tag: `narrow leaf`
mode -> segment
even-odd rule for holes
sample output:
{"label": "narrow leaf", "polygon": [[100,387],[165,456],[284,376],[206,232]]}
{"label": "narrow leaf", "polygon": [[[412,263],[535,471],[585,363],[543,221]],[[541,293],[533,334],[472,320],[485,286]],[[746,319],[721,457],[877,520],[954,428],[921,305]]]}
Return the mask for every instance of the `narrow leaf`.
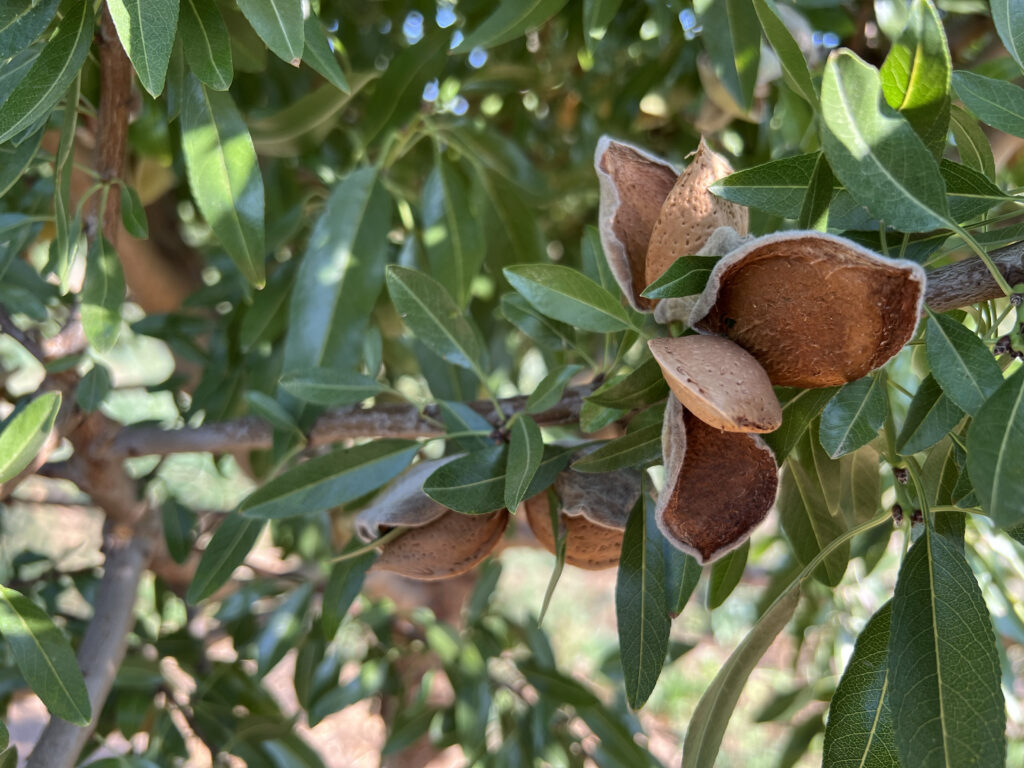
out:
{"label": "narrow leaf", "polygon": [[575,462],[572,466],[577,471],[587,473],[597,473],[608,472],[627,467],[639,467],[661,460],[662,456],[661,436],[662,424],[655,423],[627,432],[624,436],[614,439]]}
{"label": "narrow leaf", "polygon": [[296,646],[304,626],[304,617],[314,584],[307,582],[297,587],[270,613],[262,629],[255,639],[256,646],[257,676],[262,678],[279,662],[290,649]]}
{"label": "narrow leaf", "polygon": [[66,4],[66,13],[58,25],[55,34],[46,44],[28,71],[3,103],[0,112],[0,143],[4,143],[45,117],[65,92],[81,68],[88,54],[94,33],[95,19],[92,2],[72,2]]}
{"label": "narrow leaf", "polygon": [[7,482],[28,466],[37,455],[52,428],[61,404],[61,394],[57,392],[47,392],[33,399],[28,405],[18,411],[4,424],[0,433],[0,483]]}
{"label": "narrow leaf", "polygon": [[468,181],[458,166],[438,151],[434,171],[424,190],[425,241],[431,274],[448,290],[459,306],[465,306],[468,302],[471,283],[477,274],[485,252],[485,246],[479,222],[480,218],[471,197]]}
{"label": "narrow leaf", "polygon": [[43,33],[55,16],[61,0],[9,0],[3,3],[0,25],[0,60],[5,60],[25,49]]}
{"label": "narrow leaf", "polygon": [[891,631],[889,642],[890,697],[896,745],[901,764],[923,768],[959,766],[1003,766],[1006,759],[1005,714],[996,641],[984,598],[964,555],[954,543],[929,529],[911,548],[901,566],[893,600]]}
{"label": "narrow leaf", "polygon": [[619,644],[627,703],[635,710],[643,706],[654,689],[666,659],[671,625],[668,612],[662,539],[654,517],[655,505],[644,492],[631,512],[625,530],[617,578],[615,599]]}
{"label": "narrow leaf", "polygon": [[875,438],[888,412],[888,399],[885,374],[867,376],[844,385],[828,403],[822,414],[819,432],[821,444],[833,459],[852,452],[865,445]]}
{"label": "narrow leaf", "polygon": [[191,71],[207,86],[218,91],[226,91],[232,82],[234,71],[229,34],[215,0],[180,0],[179,27],[185,58]]}
{"label": "narrow leaf", "polygon": [[479,339],[457,305],[441,284],[424,273],[408,268],[392,265],[387,268],[386,276],[389,293],[396,309],[415,336],[434,352],[448,362],[479,373],[482,348]]}
{"label": "narrow leaf", "polygon": [[90,722],[91,708],[83,677],[70,645],[67,640],[45,612],[22,594],[12,589],[0,585],[0,632],[7,641],[15,662],[25,680],[42,701],[50,713],[75,725],[84,726]]}
{"label": "narrow leaf", "polygon": [[977,120],[959,105],[953,105],[950,114],[950,124],[961,163],[978,171],[991,180],[995,178],[995,170],[994,159],[990,143],[979,125]]}
{"label": "narrow leaf", "polygon": [[671,544],[663,537],[663,552],[665,561],[667,604],[670,616],[674,618],[681,614],[698,584],[702,572],[702,568],[695,558],[683,552]]}
{"label": "narrow leaf", "polygon": [[943,24],[938,11],[931,0],[913,0],[905,29],[890,50],[880,71],[882,90],[888,104],[901,112],[935,157],[939,159],[945,146],[949,120],[952,64]]}
{"label": "narrow leaf", "polygon": [[790,588],[785,591],[764,613],[722,667],[701,698],[690,720],[683,747],[682,768],[714,768],[725,730],[747,679],[766,651],[793,615],[799,602],[799,590]]}
{"label": "narrow leaf", "polygon": [[959,70],[953,73],[952,82],[957,94],[967,108],[981,120],[994,128],[1019,137],[1024,137],[1024,89],[1015,84],[965,71]]}
{"label": "narrow leaf", "polygon": [[1024,474],[1021,470],[1021,458],[1024,454],[1024,370],[1019,370],[997,388],[977,412],[968,433],[967,444],[967,470],[982,507],[1001,528],[1012,528],[1024,523]]}
{"label": "narrow leaf", "polygon": [[238,0],[239,7],[256,32],[272,52],[283,60],[298,67],[304,48],[304,25],[302,5],[291,0]]}
{"label": "narrow leaf", "polygon": [[842,768],[846,766],[862,768],[892,768],[899,765],[894,739],[891,707],[889,703],[888,652],[892,603],[887,601],[874,615],[859,635],[851,657],[831,701],[823,751],[822,768]]}
{"label": "narrow leaf", "polygon": [[926,333],[926,352],[933,376],[955,405],[971,415],[975,415],[984,402],[1003,382],[1001,371],[990,351],[975,333],[947,315],[939,315],[929,312]]}
{"label": "narrow leaf", "polygon": [[383,284],[387,249],[387,232],[391,225],[392,207],[390,198],[378,181],[376,169],[367,167],[351,172],[335,185],[312,231],[296,277],[291,299],[285,341],[283,369],[287,372],[318,367],[352,369],[359,356],[371,313]]}
{"label": "narrow leaf", "polygon": [[569,325],[551,319],[539,312],[521,295],[509,292],[501,296],[500,305],[502,315],[532,341],[543,347],[553,350],[570,349],[576,345],[576,337],[574,329]]}
{"label": "narrow leaf", "polygon": [[247,517],[264,519],[308,515],[347,503],[385,485],[405,469],[416,455],[419,446],[415,442],[391,439],[380,440],[349,448],[342,448],[303,462],[275,477],[244,499],[240,506],[240,512]]}
{"label": "narrow leaf", "polygon": [[615,297],[578,271],[562,265],[546,264],[535,264],[507,267],[503,271],[509,283],[539,311],[547,316],[585,330],[604,332],[626,330],[629,326],[628,317],[620,302]]}
{"label": "narrow leaf", "polygon": [[946,226],[948,216],[943,185],[935,159],[905,119],[882,101],[879,72],[846,49],[831,54],[826,65],[822,89],[822,144],[834,173],[855,198],[876,217],[903,231],[925,231]]}
{"label": "narrow leaf", "polygon": [[997,32],[1005,47],[1021,68],[1024,69],[1024,25],[1020,22],[1024,15],[1024,2],[1020,0],[991,0],[990,7],[992,18]]}
{"label": "narrow leaf", "polygon": [[454,49],[454,53],[469,53],[474,47],[490,48],[522,36],[529,30],[538,27],[555,15],[566,5],[567,0],[502,0],[494,11],[481,25],[470,31],[459,45]]}
{"label": "narrow leaf", "polygon": [[190,187],[198,208],[229,255],[249,282],[261,288],[264,282],[265,237],[264,232],[264,187],[252,141],[242,118],[228,93],[210,92],[193,74],[186,81],[181,117],[183,153]]}
{"label": "narrow leaf", "polygon": [[815,152],[772,161],[733,173],[713,183],[708,189],[717,196],[738,204],[759,209],[778,216],[793,218],[799,216],[808,185],[814,173],[820,152]]}
{"label": "narrow leaf", "polygon": [[524,412],[531,414],[539,413],[555,406],[561,398],[565,388],[571,379],[582,370],[583,366],[576,364],[572,364],[557,367],[551,370],[528,397]]}
{"label": "narrow leaf", "polygon": [[281,387],[300,400],[319,405],[336,407],[358,403],[383,391],[386,387],[368,376],[353,371],[327,368],[296,369],[282,376],[280,380]]}
{"label": "narrow leaf", "polygon": [[[503,446],[493,446],[488,448],[475,451],[439,467],[425,482],[423,488],[425,493],[439,503],[464,514],[486,514],[504,507],[505,499],[507,448]],[[567,465],[573,449],[546,445],[541,462],[526,493],[525,498],[533,496],[551,485],[560,471]]]}
{"label": "narrow leaf", "polygon": [[637,408],[664,400],[669,390],[657,361],[652,358],[648,358],[624,378],[599,388],[588,396],[589,400],[599,405],[618,408]]}
{"label": "narrow leaf", "polygon": [[160,506],[164,535],[168,551],[174,561],[178,563],[184,563],[191,551],[195,538],[195,525],[198,517],[193,510],[169,497]]}
{"label": "narrow leaf", "polygon": [[708,583],[707,604],[709,610],[713,610],[723,604],[739,583],[743,575],[749,554],[749,540],[745,540],[741,546],[733,550],[712,564]]}
{"label": "narrow leaf", "polygon": [[761,35],[758,26],[751,23],[753,9],[750,0],[712,0],[704,8],[699,18],[703,31],[701,36],[710,59],[715,76],[719,79],[740,110],[745,112],[751,108],[760,56]]}
{"label": "narrow leaf", "polygon": [[176,32],[180,0],[108,0],[107,5],[121,44],[132,63],[144,88],[155,98],[162,92]]}
{"label": "narrow leaf", "polygon": [[345,93],[350,93],[350,87],[347,79],[328,41],[322,22],[316,14],[310,13],[305,20],[304,27],[304,46],[303,61],[320,74],[337,89]]}
{"label": "narrow leaf", "polygon": [[75,392],[75,401],[84,412],[92,412],[98,409],[112,389],[112,383],[109,371],[105,365],[97,363],[81,378]]}
{"label": "narrow leaf", "polygon": [[896,441],[896,446],[899,454],[910,455],[928,449],[944,437],[957,425],[964,415],[963,411],[945,394],[931,373],[920,384],[908,408],[907,415]]}
{"label": "narrow leaf", "polygon": [[525,415],[520,415],[511,423],[504,495],[505,508],[514,514],[519,505],[526,497],[527,492],[540,465],[544,450],[543,439],[539,428],[533,419]]}
{"label": "narrow leaf", "polygon": [[833,387],[818,389],[776,389],[782,406],[783,418],[782,425],[776,430],[763,436],[764,440],[774,453],[777,461],[781,464],[800,440],[811,423],[839,389]]}
{"label": "narrow leaf", "polygon": [[702,293],[706,285],[712,269],[719,260],[719,256],[692,256],[686,255],[678,258],[665,272],[642,291],[641,295],[648,298],[657,299],[689,296]]}
{"label": "narrow leaf", "polygon": [[148,239],[148,221],[146,217],[145,209],[137,191],[133,187],[125,185],[122,189],[121,200],[121,210],[122,222],[129,234],[138,239]]}
{"label": "narrow leaf", "polygon": [[801,208],[798,223],[798,227],[806,229],[816,229],[823,232],[828,231],[828,215],[830,205],[835,195],[835,178],[824,154],[819,154],[812,177],[809,182]]}
{"label": "narrow leaf", "polygon": [[113,347],[120,333],[121,321],[121,309],[126,289],[124,275],[118,254],[106,238],[100,236],[91,245],[88,251],[85,276],[81,296],[81,316],[83,330],[91,345],[100,352],[107,351]]}
{"label": "narrow leaf", "polygon": [[237,566],[241,564],[246,556],[255,544],[264,526],[264,521],[247,518],[235,512],[225,517],[210,540],[201,558],[185,598],[188,603],[195,604],[209,597],[229,579]]}
{"label": "narrow leaf", "polygon": [[[367,572],[379,555],[376,550],[370,550],[358,556],[342,560],[333,565],[324,590],[322,610],[322,622],[324,638],[329,640],[334,637],[350,607],[361,590]],[[345,554],[362,546],[362,542],[354,537],[340,554]]]}
{"label": "narrow leaf", "polygon": [[784,78],[791,88],[811,105],[816,110],[819,106],[818,95],[814,87],[808,67],[802,51],[789,29],[779,16],[773,0],[753,0],[753,6],[768,41],[778,56]]}

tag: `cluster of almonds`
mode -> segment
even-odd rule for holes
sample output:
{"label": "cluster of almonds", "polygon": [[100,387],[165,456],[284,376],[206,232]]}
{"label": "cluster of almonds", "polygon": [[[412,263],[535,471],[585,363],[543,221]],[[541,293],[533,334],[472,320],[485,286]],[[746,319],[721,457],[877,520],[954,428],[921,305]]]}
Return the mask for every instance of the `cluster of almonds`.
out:
{"label": "cluster of almonds", "polygon": [[[673,544],[706,565],[743,543],[775,504],[779,469],[773,452],[757,434],[774,431],[782,424],[782,411],[772,386],[831,387],[858,379],[887,362],[912,337],[921,311],[925,285],[924,270],[915,263],[885,258],[843,238],[812,231],[788,231],[757,238],[747,238],[747,209],[715,197],[707,187],[733,171],[726,160],[701,142],[688,167],[680,174],[667,162],[633,146],[602,137],[594,160],[601,187],[600,230],[605,257],[629,304],[662,320],[684,316],[695,334],[651,339],[648,345],[673,393],[666,407],[662,438],[666,482],[655,509],[659,528]],[[507,509],[474,516],[460,514],[429,498],[422,490],[424,479],[449,458],[416,464],[356,518],[357,535],[369,542],[397,526],[408,531],[385,546],[375,566],[424,580],[461,575],[497,548],[510,518]],[[640,472],[630,469],[597,476],[568,470],[559,475],[554,489],[559,502],[559,526],[566,527],[566,562],[591,570],[617,565],[626,520],[640,493]],[[681,256],[720,255],[702,294],[690,301],[665,300],[659,305],[640,294]],[[525,501],[525,516],[539,542],[554,553],[556,540],[546,492]]]}
{"label": "cluster of almonds", "polygon": [[[656,518],[663,533],[676,546],[707,564],[743,543],[775,503],[778,465],[772,452],[757,435],[778,429],[783,415],[772,386],[811,388],[835,386],[858,379],[884,364],[912,338],[921,311],[925,286],[924,270],[915,263],[882,257],[846,239],[813,231],[791,231],[746,239],[747,211],[712,195],[707,187],[732,171],[728,163],[701,142],[688,168],[680,175],[666,162],[630,145],[603,138],[598,145],[594,164],[601,183],[601,233],[604,252],[627,300],[638,310],[663,314],[639,293],[682,255],[720,255],[702,294],[685,305],[688,324],[698,334],[649,340],[649,347],[673,393],[666,410],[662,439],[666,484],[657,504]],[[664,315],[678,318],[678,308]]]}

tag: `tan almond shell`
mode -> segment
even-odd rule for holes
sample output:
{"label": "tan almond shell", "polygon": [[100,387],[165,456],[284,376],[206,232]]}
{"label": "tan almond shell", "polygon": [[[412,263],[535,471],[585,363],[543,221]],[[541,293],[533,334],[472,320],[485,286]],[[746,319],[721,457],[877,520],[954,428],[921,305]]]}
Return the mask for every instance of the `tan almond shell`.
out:
{"label": "tan almond shell", "polygon": [[422,489],[424,482],[438,467],[457,457],[451,456],[440,459],[420,462],[412,466],[375,499],[373,504],[357,514],[354,523],[356,533],[363,541],[372,541],[392,528],[401,527],[410,529],[401,536],[385,544],[373,567],[421,580],[436,580],[458,576],[474,567],[492,552],[500,541],[510,517],[504,509],[485,515],[464,515],[451,510],[427,496]]}
{"label": "tan almond shell", "polygon": [[673,545],[693,556],[703,565],[715,561],[747,540],[755,527],[762,522],[775,502],[778,486],[778,467],[772,452],[757,435],[722,431],[713,428],[686,411],[676,399],[669,398],[666,410],[663,443],[665,450],[666,485],[659,497],[656,509],[656,520],[660,530]]}
{"label": "tan almond shell", "polygon": [[669,163],[637,147],[602,136],[595,149],[595,165],[600,187],[599,230],[603,249],[610,268],[623,293],[633,308],[649,312],[654,303],[638,294],[648,285],[645,281],[646,260],[651,234],[663,204],[676,182],[678,173]]}
{"label": "tan almond shell", "polygon": [[480,515],[467,515],[448,510],[439,518],[424,526],[411,528],[405,534],[386,544],[374,564],[375,568],[395,572],[407,577],[423,580],[438,580],[461,575],[476,566],[496,548],[508,524],[509,515],[506,510]]}
{"label": "tan almond shell", "polygon": [[[560,502],[560,516],[566,527],[566,563],[585,569],[596,570],[615,566],[619,562],[624,528],[630,512],[639,497],[641,489],[641,476],[638,471],[630,469],[600,474],[589,474],[568,470],[559,474],[555,484],[555,490]],[[552,528],[546,492],[527,500],[525,505],[527,520],[539,542],[551,552],[555,553],[555,538]]]}
{"label": "tan almond shell", "polygon": [[725,158],[711,150],[702,138],[690,163],[679,177],[664,203],[659,214],[650,238],[646,259],[644,286],[654,282],[681,256],[698,254],[718,227],[730,227],[742,236],[748,232],[749,213],[747,208],[717,197],[707,189],[712,183],[732,173],[733,169]]}
{"label": "tan almond shell", "polygon": [[767,374],[755,358],[734,342],[724,337],[691,335],[677,338],[657,338],[647,341],[651,351],[672,391],[685,408],[710,426],[724,431],[765,433],[776,430],[782,423],[781,407]]}
{"label": "tan almond shell", "polygon": [[760,362],[774,385],[809,388],[836,386],[862,377],[891,359],[912,337],[921,311],[926,281],[924,270],[913,262],[882,257],[845,238],[813,231],[792,231],[757,238],[722,258],[712,271],[707,285],[691,314],[690,326],[703,333],[725,335],[738,343]]}

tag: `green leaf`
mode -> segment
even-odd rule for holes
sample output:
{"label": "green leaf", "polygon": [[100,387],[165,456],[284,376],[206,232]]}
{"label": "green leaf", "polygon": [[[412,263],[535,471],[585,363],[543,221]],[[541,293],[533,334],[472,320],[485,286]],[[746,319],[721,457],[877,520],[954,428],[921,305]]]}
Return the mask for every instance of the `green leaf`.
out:
{"label": "green leaf", "polygon": [[521,295],[509,292],[502,295],[500,302],[501,312],[504,317],[530,339],[537,344],[552,350],[569,349],[576,345],[575,330],[570,326],[551,319],[539,312]]}
{"label": "green leaf", "polygon": [[445,64],[449,35],[437,33],[425,37],[415,44],[397,54],[390,62],[382,77],[377,81],[375,89],[367,104],[359,125],[363,146],[367,146],[385,129],[404,120],[416,110],[421,103],[424,86],[431,80],[439,76]]}
{"label": "green leaf", "polygon": [[975,333],[947,315],[936,315],[929,311],[926,334],[926,354],[933,375],[943,390],[959,408],[973,416],[987,399],[1003,382],[1001,371],[991,352]]}
{"label": "green leaf", "polygon": [[952,82],[957,94],[967,108],[982,121],[997,129],[1019,137],[1024,137],[1024,89],[1012,83],[987,77],[969,72],[959,70],[953,73]]}
{"label": "green leaf", "polygon": [[838,391],[837,387],[816,389],[786,389],[778,388],[776,391],[782,407],[783,418],[781,426],[773,432],[761,436],[774,453],[777,461],[780,465],[800,440],[810,424]]}
{"label": "green leaf", "polygon": [[789,86],[815,109],[819,109],[819,102],[804,55],[789,29],[779,16],[773,0],[753,0],[753,6],[768,41],[777,54],[784,78]]}
{"label": "green leaf", "polygon": [[814,229],[824,232],[828,231],[828,216],[831,203],[835,195],[835,179],[827,160],[823,154],[819,154],[812,177],[809,182],[802,204],[798,221],[798,227],[805,229]]}
{"label": "green leaf", "polygon": [[109,371],[105,365],[97,363],[81,378],[75,392],[75,401],[84,412],[92,412],[98,409],[112,389],[112,384]]}
{"label": "green leaf", "polygon": [[57,392],[47,392],[33,399],[28,405],[14,413],[3,426],[0,432],[0,483],[7,482],[28,466],[37,455],[52,428],[61,404],[61,394]]}
{"label": "green leaf", "polygon": [[882,91],[888,104],[901,112],[937,160],[941,157],[946,141],[950,110],[950,88],[952,64],[943,24],[938,11],[930,0],[913,0],[905,29],[890,50],[880,71]]}
{"label": "green leaf", "polygon": [[1024,26],[1020,21],[1024,16],[1024,2],[1020,0],[991,0],[990,5],[991,16],[998,34],[1006,49],[1016,61],[1020,67],[1024,70]]}
{"label": "green leaf", "polygon": [[25,49],[45,31],[56,14],[60,0],[4,0],[0,8],[0,60],[5,60]]}
{"label": "green leaf", "polygon": [[4,723],[0,722],[0,750],[6,750],[9,745],[9,731]]}
{"label": "green leaf", "polygon": [[181,116],[182,147],[190,188],[198,208],[229,255],[249,282],[258,287],[264,284],[265,236],[264,231],[264,187],[253,144],[245,124],[229,94],[209,91],[194,75],[189,75],[186,80]]}
{"label": "green leaf", "polygon": [[310,13],[304,21],[304,46],[303,61],[320,74],[330,83],[341,92],[348,94],[351,90],[347,79],[328,41],[322,22],[316,14]]}
{"label": "green leaf", "polygon": [[81,296],[81,316],[84,333],[92,346],[101,353],[113,347],[120,333],[121,321],[121,309],[126,289],[124,276],[119,256],[107,239],[101,235],[91,245],[88,252],[85,276]]}
{"label": "green leaf", "polygon": [[[504,508],[506,479],[507,446],[491,446],[471,453],[447,463],[436,470],[424,483],[423,489],[425,493],[439,503],[464,514],[485,514]],[[560,471],[568,464],[573,448],[545,445],[541,462],[524,497],[528,498],[550,486]]]}
{"label": "green leaf", "polygon": [[463,40],[452,52],[457,53],[469,53],[474,47],[490,48],[523,36],[528,30],[539,27],[556,14],[566,5],[567,0],[501,0],[498,6],[484,22],[467,34]]}
{"label": "green leaf", "polygon": [[546,264],[534,264],[507,267],[503,271],[510,284],[532,305],[540,312],[547,316],[585,330],[597,332],[612,332],[628,329],[629,323],[628,316],[618,299],[577,270],[562,265]]}
{"label": "green leaf", "polygon": [[540,465],[544,450],[543,439],[539,428],[533,419],[525,415],[521,415],[514,419],[510,428],[509,443],[504,496],[505,500],[505,508],[514,514],[519,505],[526,497],[527,492]]}
{"label": "green leaf", "polygon": [[666,659],[671,624],[668,613],[662,540],[655,519],[655,506],[646,493],[642,493],[629,515],[624,534],[616,584],[615,602],[620,653],[627,702],[634,711],[643,706],[654,689]]}
{"label": "green leaf", "polygon": [[385,272],[388,288],[394,307],[416,337],[434,352],[448,362],[475,372],[480,379],[484,379],[480,366],[480,360],[483,350],[480,340],[458,306],[440,283],[422,272],[390,264]]}
{"label": "green leaf", "polygon": [[424,189],[424,214],[425,226],[424,237],[431,273],[451,294],[459,306],[465,306],[469,300],[471,283],[477,274],[485,253],[483,235],[467,179],[456,164],[439,151],[436,155],[434,171]]}
{"label": "green leaf", "polygon": [[554,537],[554,551],[555,563],[546,588],[537,620],[538,629],[541,626],[550,604],[551,599],[565,566],[568,532],[566,525],[560,524],[558,500],[553,488],[549,488],[545,495],[548,505],[549,518]]}
{"label": "green leaf", "polygon": [[689,296],[703,292],[711,272],[720,257],[716,256],[687,256],[680,257],[659,277],[641,292],[642,296],[653,299],[658,299]]}
{"label": "green leaf", "polygon": [[257,676],[262,678],[282,659],[289,650],[297,645],[305,624],[304,618],[313,587],[312,582],[306,582],[293,590],[269,615],[264,626],[255,639],[256,646]]}
{"label": "green leaf", "polygon": [[959,422],[965,414],[942,390],[931,373],[920,383],[908,408],[907,415],[896,441],[897,451],[903,455],[909,455],[928,449],[948,434]]}
{"label": "green leaf", "polygon": [[[322,609],[322,622],[324,637],[328,641],[335,636],[351,605],[361,590],[367,572],[379,555],[376,550],[370,550],[360,555],[341,560],[333,565],[324,590]],[[362,542],[353,537],[340,554],[344,555],[362,547]]]}
{"label": "green leaf", "polygon": [[411,441],[391,439],[380,440],[349,448],[336,449],[326,454],[303,462],[280,474],[246,497],[240,505],[240,512],[247,517],[265,519],[308,515],[335,507],[358,498],[385,485],[404,470],[416,455],[419,445]]}
{"label": "green leaf", "polygon": [[283,60],[296,66],[300,63],[304,48],[304,23],[302,5],[291,0],[238,0],[238,6],[261,39],[265,42],[268,48]]}
{"label": "green leaf", "polygon": [[799,589],[787,589],[762,615],[722,667],[702,696],[690,720],[683,747],[682,768],[714,768],[724,734],[745,682],[766,651],[793,615],[799,602]]}
{"label": "green leaf", "polygon": [[94,33],[95,21],[92,2],[70,2],[66,4],[66,13],[58,25],[55,34],[46,44],[28,71],[3,103],[0,112],[0,143],[6,142],[45,117],[69,87],[81,68],[88,54]]}
{"label": "green leaf", "polygon": [[668,387],[657,361],[650,357],[622,379],[612,382],[595,390],[587,399],[599,405],[616,408],[637,408],[664,400],[668,392]]}
{"label": "green leaf", "polygon": [[676,617],[681,614],[698,584],[703,569],[696,559],[678,549],[663,537],[663,551],[665,562],[665,575],[668,609],[671,617]]}
{"label": "green leaf", "polygon": [[301,437],[301,432],[293,416],[274,398],[262,392],[251,390],[244,393],[244,398],[252,413],[268,422],[274,429],[289,433],[296,433]]}
{"label": "green leaf", "polygon": [[108,0],[107,6],[123,48],[131,61],[144,88],[155,98],[162,92],[176,32],[180,0]]}
{"label": "green leaf", "polygon": [[280,380],[282,388],[300,400],[319,405],[336,407],[358,403],[383,391],[386,387],[368,376],[349,370],[322,368],[294,370],[282,376]]}
{"label": "green leaf", "polygon": [[761,35],[758,26],[751,23],[754,9],[749,0],[712,0],[699,13],[699,20],[703,30],[701,38],[708,54],[716,77],[720,80],[742,111],[751,109],[760,58]]}
{"label": "green leaf", "polygon": [[583,28],[587,38],[588,47],[593,37],[592,30],[605,30],[611,22],[622,3],[622,0],[584,0],[583,9]]}
{"label": "green leaf", "polygon": [[529,414],[541,413],[555,406],[559,401],[565,388],[571,379],[583,369],[583,365],[572,364],[557,367],[551,370],[528,397],[524,411]]}
{"label": "green leaf", "polygon": [[1005,202],[1011,198],[980,172],[969,167],[943,158],[940,162],[940,169],[947,188],[947,197],[950,208],[950,214],[954,221],[963,222],[982,214],[994,206]]}
{"label": "green leaf", "polygon": [[712,564],[708,583],[707,600],[707,606],[709,610],[713,610],[723,604],[739,583],[743,575],[749,554],[749,540],[745,540],[739,547],[733,550]]}
{"label": "green leaf", "polygon": [[209,542],[201,558],[185,598],[188,603],[195,604],[209,597],[229,579],[237,566],[241,564],[246,556],[255,544],[264,526],[264,521],[249,518],[237,513],[232,513],[225,517]]}
{"label": "green leaf", "polygon": [[965,165],[978,171],[991,180],[995,178],[995,169],[993,153],[988,139],[979,125],[977,120],[959,105],[953,105],[950,114],[950,126],[961,162]]}
{"label": "green leaf", "polygon": [[69,87],[66,96],[60,136],[54,170],[55,181],[54,203],[56,238],[51,247],[56,249],[51,258],[52,268],[59,280],[62,292],[67,290],[70,270],[80,242],[80,219],[72,212],[71,193],[78,114],[77,110],[81,92],[81,76],[76,76]]}
{"label": "green leaf", "polygon": [[288,372],[320,367],[351,369],[359,357],[370,316],[383,284],[387,250],[387,232],[391,225],[392,209],[391,199],[379,182],[375,168],[365,167],[350,173],[335,185],[311,234],[296,277],[291,299],[285,341],[283,370]]}
{"label": "green leaf", "polygon": [[844,385],[826,405],[822,414],[819,432],[821,444],[833,459],[852,452],[865,445],[875,438],[888,412],[888,397],[886,389],[886,378],[884,374],[867,376]]}
{"label": "green leaf", "polygon": [[437,404],[444,426],[449,433],[474,431],[485,433],[479,436],[466,436],[453,439],[451,443],[457,451],[471,452],[476,450],[489,448],[494,445],[493,441],[487,437],[487,433],[493,432],[494,427],[488,420],[464,403],[440,400]]}
{"label": "green leaf", "polygon": [[67,640],[45,612],[22,594],[12,589],[0,585],[0,632],[7,641],[15,662],[29,686],[39,697],[50,713],[76,725],[85,726],[91,719],[91,708],[83,677],[70,645]]}
{"label": "green leaf", "polygon": [[191,71],[207,86],[218,91],[227,90],[231,84],[234,72],[229,33],[214,0],[180,0],[179,27],[185,58]]}
{"label": "green leaf", "polygon": [[935,159],[905,119],[881,100],[881,89],[878,71],[846,49],[831,54],[826,65],[822,89],[822,145],[834,173],[858,202],[862,204],[876,217],[903,231],[925,231],[946,226],[948,217],[944,188]]}
{"label": "green leaf", "polygon": [[976,413],[967,436],[967,470],[982,507],[1001,528],[1012,528],[1024,522],[1024,472],[1021,472],[1020,459],[1024,452],[1024,370],[1019,370],[1001,384]]}
{"label": "green leaf", "polygon": [[885,603],[872,617],[860,634],[846,668],[831,701],[823,749],[822,768],[839,768],[843,766],[857,766],[861,768],[892,768],[899,765],[894,739],[892,717],[888,691],[888,650],[892,605],[891,601]]}
{"label": "green leaf", "polygon": [[121,208],[122,222],[129,234],[138,239],[148,239],[148,222],[143,204],[137,192],[133,187],[125,185],[122,189],[121,200]]}
{"label": "green leaf", "polygon": [[610,441],[601,447],[575,462],[571,467],[577,471],[587,473],[601,473],[629,467],[643,466],[660,460],[662,455],[661,436],[661,423],[655,423],[629,431],[623,436]]}
{"label": "green leaf", "polygon": [[191,551],[195,538],[196,513],[188,507],[176,501],[172,498],[168,498],[161,505],[161,516],[167,549],[173,560],[178,563],[184,563]]}
{"label": "green leaf", "polygon": [[[42,130],[32,137],[21,141],[17,146],[9,144],[0,145],[0,196],[5,195],[16,182],[23,177],[27,168],[33,161],[39,148],[43,134]],[[56,170],[54,176],[58,176]]]}
{"label": "green leaf", "polygon": [[1006,721],[996,641],[985,601],[964,555],[955,544],[929,528],[917,541],[903,560],[894,594],[889,647],[890,702],[895,733],[895,741],[901,764],[924,768],[956,766],[1003,766],[1006,760],[1005,726]]}
{"label": "green leaf", "polygon": [[809,183],[813,176],[820,153],[814,152],[773,161],[735,172],[709,185],[709,190],[717,196],[738,204],[759,209],[778,216],[793,218],[799,216]]}
{"label": "green leaf", "polygon": [[[810,457],[810,442],[815,437],[808,432],[804,439],[799,462],[792,455],[784,468],[780,484],[780,491],[777,506],[781,526],[798,560],[805,565],[815,558],[824,548],[844,533],[846,529],[842,515],[833,515],[826,500],[825,490]],[[834,587],[840,583],[845,572],[850,556],[849,543],[837,547],[814,572],[815,578],[828,586]]]}

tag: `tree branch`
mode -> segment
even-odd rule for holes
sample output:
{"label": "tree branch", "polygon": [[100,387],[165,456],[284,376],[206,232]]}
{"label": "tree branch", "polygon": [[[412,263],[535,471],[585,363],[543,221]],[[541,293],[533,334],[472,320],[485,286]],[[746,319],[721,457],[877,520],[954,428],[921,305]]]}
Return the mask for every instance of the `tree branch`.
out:
{"label": "tree branch", "polygon": [[[928,275],[926,294],[926,303],[932,311],[940,313],[960,307],[1003,296],[1002,291],[980,258],[971,258],[931,271]],[[992,259],[1011,286],[1024,281],[1024,243],[1018,243],[992,252]]]}

